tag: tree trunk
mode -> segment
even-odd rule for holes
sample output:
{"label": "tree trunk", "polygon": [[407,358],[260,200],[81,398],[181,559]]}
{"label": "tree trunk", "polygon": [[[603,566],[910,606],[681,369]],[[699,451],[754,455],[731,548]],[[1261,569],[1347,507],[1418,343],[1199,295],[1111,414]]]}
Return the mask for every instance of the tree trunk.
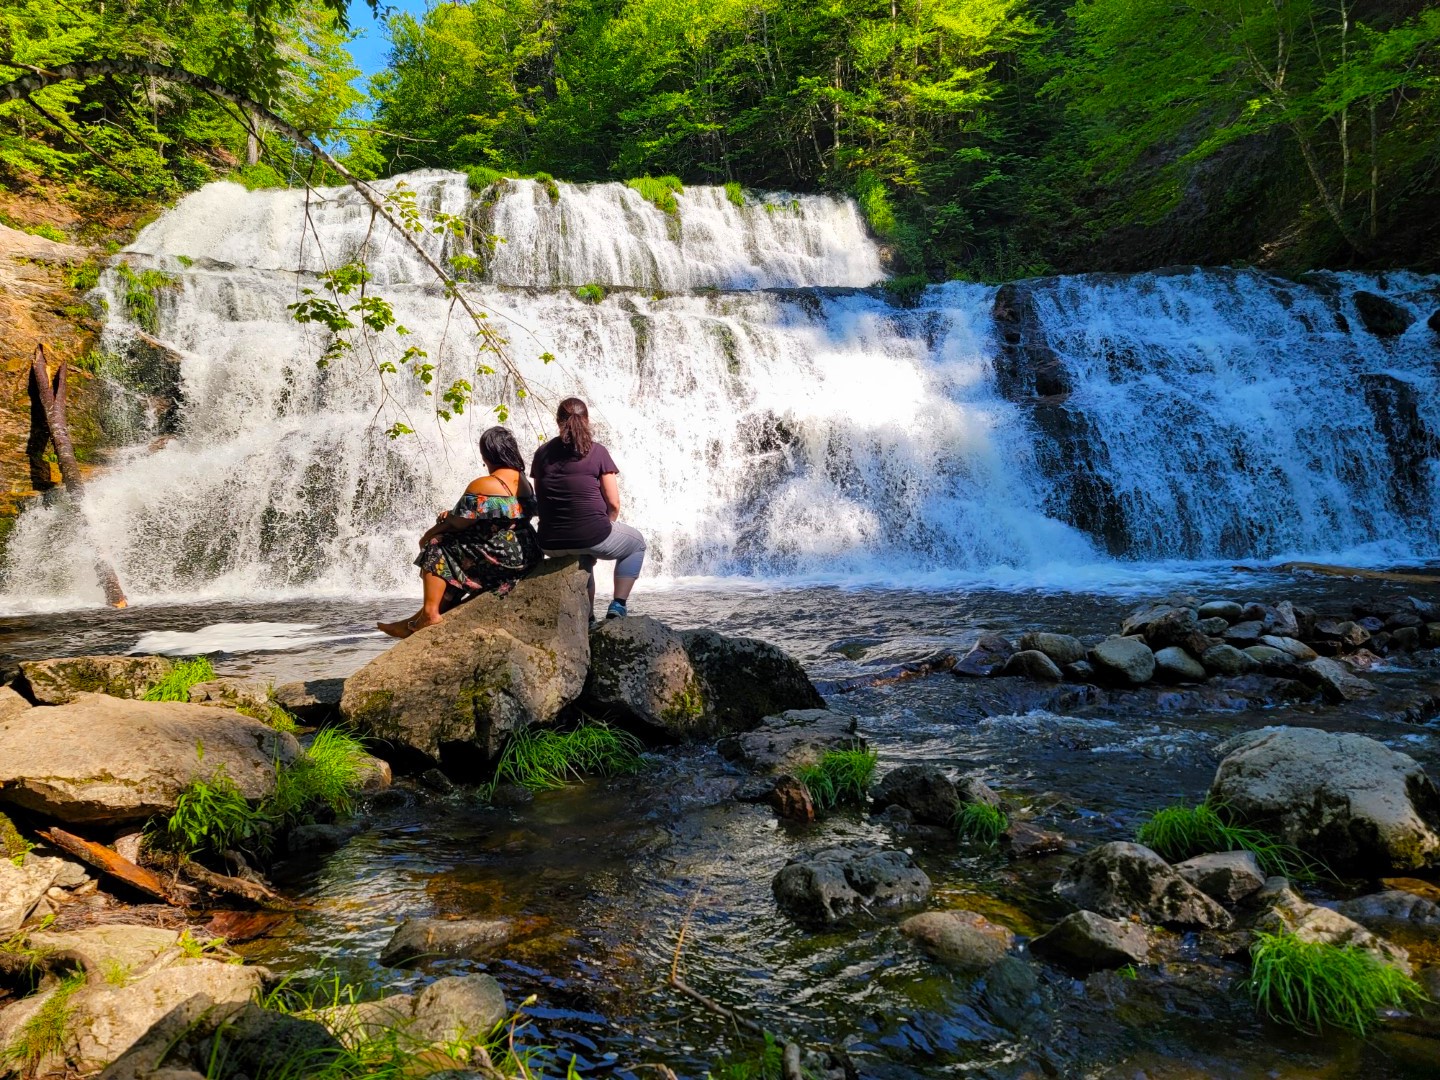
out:
{"label": "tree trunk", "polygon": [[[61,361],[52,386],[43,344],[37,346],[32,363],[32,386],[42,406],[50,440],[54,447],[65,489],[77,503],[83,495],[83,482],[69,433],[65,410],[67,367],[65,361]],[[97,577],[110,607],[125,608],[128,603],[114,568],[106,559],[97,556],[95,565]]]}

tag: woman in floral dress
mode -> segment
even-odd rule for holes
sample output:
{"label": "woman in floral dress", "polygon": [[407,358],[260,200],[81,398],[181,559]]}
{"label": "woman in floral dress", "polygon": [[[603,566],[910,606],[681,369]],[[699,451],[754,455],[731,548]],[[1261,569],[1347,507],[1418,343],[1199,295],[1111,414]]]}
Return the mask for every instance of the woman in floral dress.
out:
{"label": "woman in floral dress", "polygon": [[482,433],[478,444],[488,474],[471,482],[452,511],[443,511],[420,539],[421,552],[415,562],[422,572],[423,606],[409,619],[376,625],[384,633],[399,639],[441,621],[444,612],[482,592],[495,592],[503,596],[544,558],[530,520],[536,511],[536,502],[516,440],[506,428],[497,426]]}

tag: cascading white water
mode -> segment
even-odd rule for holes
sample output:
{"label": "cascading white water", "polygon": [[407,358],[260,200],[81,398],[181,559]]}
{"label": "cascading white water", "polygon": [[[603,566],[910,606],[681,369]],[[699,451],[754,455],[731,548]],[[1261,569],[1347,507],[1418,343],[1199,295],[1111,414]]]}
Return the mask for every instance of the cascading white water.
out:
{"label": "cascading white water", "polygon": [[[621,467],[627,518],[649,535],[653,573],[787,575],[891,583],[1014,573],[1062,579],[1106,559],[1064,506],[1042,416],[998,391],[991,287],[955,283],[930,288],[911,309],[859,288],[881,276],[879,254],[847,199],[767,196],[736,207],[721,188],[687,188],[669,216],[621,185],[547,187],[525,180],[477,196],[459,174],[428,171],[401,178],[422,211],[464,215],[505,238],[489,258],[484,282],[466,288],[506,337],[540,404],[518,407],[511,421],[525,445],[550,432],[546,404],[580,393]],[[407,369],[381,376],[378,366],[415,343],[437,367],[433,388],[470,377],[483,404],[494,400],[468,326],[414,255],[351,192],[253,192],[219,183],[197,192],[143,231],[122,259],[175,274],[177,287],[161,290],[157,337],[181,354],[177,435],[159,448],[146,438],[92,480],[82,508],[53,504],[27,512],[11,535],[2,606],[98,603],[85,553],[106,552],[135,600],[412,591],[414,537],[477,471],[474,439],[494,418],[479,406],[446,424]],[[1439,432],[1424,322],[1393,342],[1330,330],[1337,295],[1360,283],[1347,278],[1313,290],[1228,271],[1173,277],[1051,279],[1033,287],[1042,329],[1074,386],[1067,406],[1084,415],[1095,463],[1125,514],[1134,554],[1148,558],[1325,551],[1377,541],[1417,551],[1435,543],[1435,462],[1396,499],[1399,472],[1357,371],[1417,389],[1421,426]],[[327,338],[286,311],[321,271],[362,253],[410,337],[369,343],[325,369],[315,365]],[[135,336],[113,270],[101,283],[109,303],[108,345],[122,352]],[[1424,281],[1362,282],[1422,315]],[[433,256],[455,254],[456,238],[424,234]],[[576,285],[612,287],[598,304],[576,296]],[[399,421],[417,433],[391,441],[384,432]]]}

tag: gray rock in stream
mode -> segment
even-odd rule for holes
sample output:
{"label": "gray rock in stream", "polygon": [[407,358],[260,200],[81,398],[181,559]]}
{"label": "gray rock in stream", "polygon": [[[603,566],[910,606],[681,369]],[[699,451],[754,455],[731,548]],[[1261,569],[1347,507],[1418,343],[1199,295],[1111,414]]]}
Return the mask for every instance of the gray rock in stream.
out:
{"label": "gray rock in stream", "polygon": [[771,888],[780,909],[804,926],[821,927],[845,923],[883,914],[901,913],[923,905],[932,891],[930,879],[905,852],[858,845],[825,849],[812,855],[790,861],[774,878]]}
{"label": "gray rock in stream", "polygon": [[898,767],[885,775],[871,792],[874,807],[879,811],[891,806],[902,806],[912,814],[914,820],[922,823],[950,827],[961,800],[955,784],[938,766],[923,764],[911,764]]}
{"label": "gray rock in stream", "polygon": [[1071,635],[1045,632],[1030,632],[1022,636],[1019,643],[1021,650],[1032,650],[1041,652],[1060,667],[1083,660],[1086,654],[1085,646],[1076,638]]}
{"label": "gray rock in stream", "polygon": [[1060,682],[1064,679],[1061,670],[1051,658],[1042,651],[1030,649],[1015,652],[998,672],[1002,675],[1023,677],[1046,682]]}
{"label": "gray rock in stream", "polygon": [[1440,905],[1413,893],[1396,889],[1363,896],[1342,903],[1337,907],[1340,913],[1369,928],[1391,929],[1409,927],[1433,929],[1440,926]]}
{"label": "gray rock in stream", "polygon": [[419,918],[406,920],[396,930],[380,954],[380,963],[387,966],[396,966],[433,957],[479,958],[488,955],[513,937],[513,925],[507,920],[456,920]]}
{"label": "gray rock in stream", "polygon": [[1351,672],[1344,664],[1326,657],[1319,657],[1300,666],[1300,675],[1303,681],[1319,688],[1328,700],[1335,703],[1353,700],[1374,694],[1374,687]]}
{"label": "gray rock in stream", "polygon": [[1228,624],[1232,624],[1240,620],[1244,609],[1242,605],[1232,601],[1216,600],[1203,603],[1198,610],[1198,617],[1202,620],[1217,618],[1222,619]]}
{"label": "gray rock in stream", "polygon": [[414,1008],[414,1023],[406,1033],[408,1037],[433,1043],[445,1043],[453,1040],[487,1034],[509,1014],[501,985],[492,977],[483,973],[441,978],[428,986],[416,996]]}
{"label": "gray rock in stream", "polygon": [[1109,682],[1124,685],[1140,685],[1150,680],[1155,670],[1155,659],[1151,650],[1144,642],[1126,637],[1111,637],[1101,642],[1091,649],[1089,659],[1098,676]]}
{"label": "gray rock in stream", "polygon": [[853,717],[823,709],[794,709],[775,716],[767,716],[755,730],[721,741],[718,749],[728,758],[737,759],[754,772],[765,774],[789,772],[817,763],[830,750],[865,749],[865,741],[857,732],[857,722]]}
{"label": "gray rock in stream", "polygon": [[1222,643],[1213,646],[1200,657],[1201,662],[1207,671],[1219,675],[1229,676],[1250,674],[1260,671],[1260,663],[1232,644]]}
{"label": "gray rock in stream", "polygon": [[1255,855],[1249,851],[1232,851],[1200,855],[1176,864],[1175,869],[1180,876],[1216,901],[1225,904],[1232,904],[1256,892],[1264,886],[1266,877]]}
{"label": "gray rock in stream", "polygon": [[1166,682],[1203,682],[1207,676],[1205,668],[1184,649],[1177,646],[1170,646],[1161,649],[1155,653],[1155,670],[1156,678]]}
{"label": "gray rock in stream", "polygon": [[1117,919],[1136,918],[1163,925],[1227,929],[1232,919],[1216,902],[1183,879],[1159,854],[1139,844],[1119,841],[1098,845],[1069,866],[1054,887],[1055,893],[1076,907]]}
{"label": "gray rock in stream", "polygon": [[1065,917],[1050,930],[1030,943],[1031,951],[1036,954],[1088,969],[1113,968],[1148,962],[1149,957],[1149,940],[1144,928],[1130,920],[1113,920],[1089,911],[1079,911]]}
{"label": "gray rock in stream", "polygon": [[929,911],[910,917],[900,924],[900,932],[915,943],[929,955],[947,965],[962,969],[981,970],[989,967],[1003,958],[1014,943],[1014,934],[1007,928],[991,922],[978,913],[965,910]]}

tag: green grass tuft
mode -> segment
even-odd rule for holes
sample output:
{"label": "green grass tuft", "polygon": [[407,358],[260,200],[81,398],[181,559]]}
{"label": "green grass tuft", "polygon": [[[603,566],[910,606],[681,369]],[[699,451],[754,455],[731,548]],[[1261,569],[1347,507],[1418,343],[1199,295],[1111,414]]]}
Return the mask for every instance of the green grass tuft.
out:
{"label": "green grass tuft", "polygon": [[829,811],[842,804],[863,802],[873,779],[878,757],[874,750],[828,750],[816,764],[800,768],[795,775],[806,787],[817,810]]}
{"label": "green grass tuft", "polygon": [[683,184],[677,177],[671,176],[652,177],[648,176],[626,180],[624,184],[638,193],[645,199],[667,214],[676,215],[679,209],[675,195],[683,192]]}
{"label": "green grass tuft", "polygon": [[561,196],[558,184],[552,175],[547,172],[538,172],[533,175],[532,179],[541,185],[552,203],[557,203]]}
{"label": "green grass tuft", "polygon": [[147,269],[136,272],[125,261],[116,265],[116,272],[121,288],[121,302],[128,317],[145,331],[152,334],[157,333],[159,316],[159,295],[161,290],[178,288],[179,279],[173,275],[154,269]]}
{"label": "green grass tuft", "polygon": [[509,737],[492,779],[480,792],[488,802],[498,784],[508,782],[532,790],[555,790],[587,775],[611,776],[636,774],[642,766],[642,745],[634,736],[599,722],[587,722],[572,730],[563,732],[547,729],[522,728]]}
{"label": "green grass tuft", "polygon": [[144,701],[189,701],[189,689],[194,685],[215,679],[216,674],[210,660],[204,656],[178,662],[172,670],[161,679],[149,687],[143,696]]}
{"label": "green grass tuft", "polygon": [[503,173],[489,166],[477,165],[465,169],[469,189],[476,192],[480,192],[492,185],[506,179]]}
{"label": "green grass tuft", "polygon": [[746,203],[746,197],[742,185],[736,181],[729,181],[724,186],[724,188],[727,200],[738,208],[743,208]]}
{"label": "green grass tuft", "polygon": [[763,1043],[755,1057],[721,1059],[706,1073],[706,1080],[783,1080],[783,1047],[770,1032],[764,1032]]}
{"label": "green grass tuft", "polygon": [[584,302],[592,304],[598,304],[606,298],[606,290],[604,286],[592,283],[581,286],[575,289],[575,296]]}
{"label": "green grass tuft", "polygon": [[1008,817],[1001,810],[986,803],[974,802],[964,802],[957,808],[953,820],[955,831],[961,840],[990,848],[997,846],[1001,835],[1008,826]]}
{"label": "green grass tuft", "polygon": [[317,734],[308,751],[291,763],[276,765],[276,784],[271,795],[255,806],[246,799],[221,765],[208,780],[193,780],[178,797],[175,812],[166,820],[153,819],[147,830],[148,843],[161,849],[190,854],[201,852],[219,854],[233,847],[263,854],[269,852],[276,834],[311,819],[316,807],[326,807],[341,817],[352,812],[366,755],[362,742],[342,729],[328,728]]}
{"label": "green grass tuft", "polygon": [[78,972],[64,978],[32,1017],[23,1024],[0,1055],[0,1061],[19,1066],[23,1075],[33,1076],[45,1060],[63,1054],[68,1036],[71,1017],[70,998],[86,984],[85,974]]}
{"label": "green grass tuft", "polygon": [[1251,947],[1252,972],[1243,985],[1261,1011],[1274,1021],[1314,1034],[1333,1028],[1363,1035],[1376,1020],[1377,1011],[1384,1008],[1404,1009],[1425,1002],[1427,996],[1413,980],[1361,948],[1305,941],[1290,933],[1259,934]]}
{"label": "green grass tuft", "polygon": [[1312,881],[1327,871],[1322,865],[1299,850],[1258,829],[1230,824],[1222,808],[1205,802],[1193,807],[1180,804],[1161,809],[1139,827],[1135,840],[1173,863],[1206,853],[1242,850],[1253,852],[1266,875],[1283,875],[1297,881]]}

